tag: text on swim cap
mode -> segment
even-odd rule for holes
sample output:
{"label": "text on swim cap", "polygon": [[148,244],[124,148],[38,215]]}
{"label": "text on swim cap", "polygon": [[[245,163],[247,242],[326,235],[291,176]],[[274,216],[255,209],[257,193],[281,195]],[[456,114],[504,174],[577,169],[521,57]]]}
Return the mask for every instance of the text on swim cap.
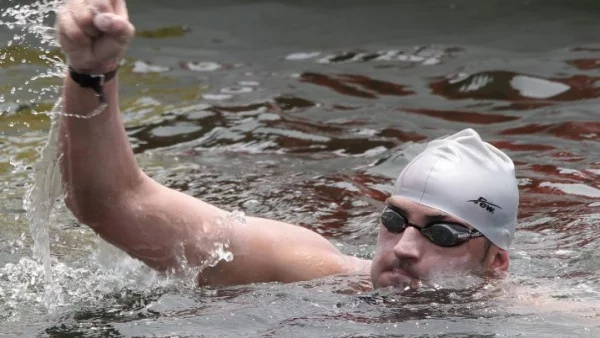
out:
{"label": "text on swim cap", "polygon": [[488,201],[484,198],[482,197],[477,198],[479,199],[473,200],[468,200],[467,202],[473,203],[484,209],[490,213],[493,214],[496,208],[501,209],[503,209],[501,207],[492,203]]}

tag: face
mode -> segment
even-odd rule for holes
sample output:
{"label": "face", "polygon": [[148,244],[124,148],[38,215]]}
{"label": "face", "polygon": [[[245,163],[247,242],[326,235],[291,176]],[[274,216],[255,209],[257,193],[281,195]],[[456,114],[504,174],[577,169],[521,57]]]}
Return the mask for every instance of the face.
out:
{"label": "face", "polygon": [[[403,288],[407,287],[416,288],[434,278],[444,276],[485,269],[486,241],[484,237],[474,238],[456,246],[450,247],[443,247],[435,244],[414,227],[410,226],[400,233],[389,232],[380,222],[380,226],[376,251],[371,268],[371,279],[375,288],[392,286],[398,288]],[[454,223],[463,225],[469,229],[474,229],[460,220],[444,212],[418,204],[407,199],[392,196],[386,203],[395,207],[408,222],[422,228],[433,222],[443,222]]]}

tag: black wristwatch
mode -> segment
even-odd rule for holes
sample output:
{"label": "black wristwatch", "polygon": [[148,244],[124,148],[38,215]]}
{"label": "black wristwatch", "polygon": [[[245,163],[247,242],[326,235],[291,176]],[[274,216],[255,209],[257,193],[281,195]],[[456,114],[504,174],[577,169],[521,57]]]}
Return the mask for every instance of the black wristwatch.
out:
{"label": "black wristwatch", "polygon": [[78,84],[83,88],[91,88],[95,92],[99,99],[101,103],[105,103],[105,99],[103,91],[103,84],[115,77],[119,67],[112,71],[107,73],[101,74],[85,74],[76,72],[70,65],[68,68],[71,79]]}

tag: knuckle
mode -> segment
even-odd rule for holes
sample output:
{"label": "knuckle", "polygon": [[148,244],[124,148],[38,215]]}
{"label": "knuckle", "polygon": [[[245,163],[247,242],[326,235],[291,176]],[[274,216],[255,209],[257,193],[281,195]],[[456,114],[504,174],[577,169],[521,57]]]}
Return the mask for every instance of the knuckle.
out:
{"label": "knuckle", "polygon": [[91,24],[94,15],[93,14],[91,11],[86,10],[84,11],[78,11],[75,17],[77,21],[82,23],[85,24]]}
{"label": "knuckle", "polygon": [[106,0],[93,0],[88,2],[88,6],[89,5],[93,7],[98,11],[101,12],[108,12],[112,11],[112,7],[110,2]]}
{"label": "knuckle", "polygon": [[73,30],[66,32],[65,33],[66,37],[70,40],[74,42],[80,41],[87,38],[86,34],[80,29],[73,29]]}
{"label": "knuckle", "polygon": [[67,21],[70,16],[71,15],[69,10],[65,7],[61,7],[57,12],[56,20],[57,26],[63,26],[65,21]]}

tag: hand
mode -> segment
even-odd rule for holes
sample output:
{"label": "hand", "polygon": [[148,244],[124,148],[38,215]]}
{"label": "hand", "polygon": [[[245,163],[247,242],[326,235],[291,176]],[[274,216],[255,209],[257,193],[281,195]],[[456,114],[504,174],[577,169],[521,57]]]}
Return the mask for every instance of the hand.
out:
{"label": "hand", "polygon": [[101,74],[109,72],[117,68],[120,59],[129,43],[134,35],[135,28],[129,21],[125,0],[68,0],[59,10],[57,14],[57,25],[58,41],[67,57],[67,62],[77,72],[89,74]]}

